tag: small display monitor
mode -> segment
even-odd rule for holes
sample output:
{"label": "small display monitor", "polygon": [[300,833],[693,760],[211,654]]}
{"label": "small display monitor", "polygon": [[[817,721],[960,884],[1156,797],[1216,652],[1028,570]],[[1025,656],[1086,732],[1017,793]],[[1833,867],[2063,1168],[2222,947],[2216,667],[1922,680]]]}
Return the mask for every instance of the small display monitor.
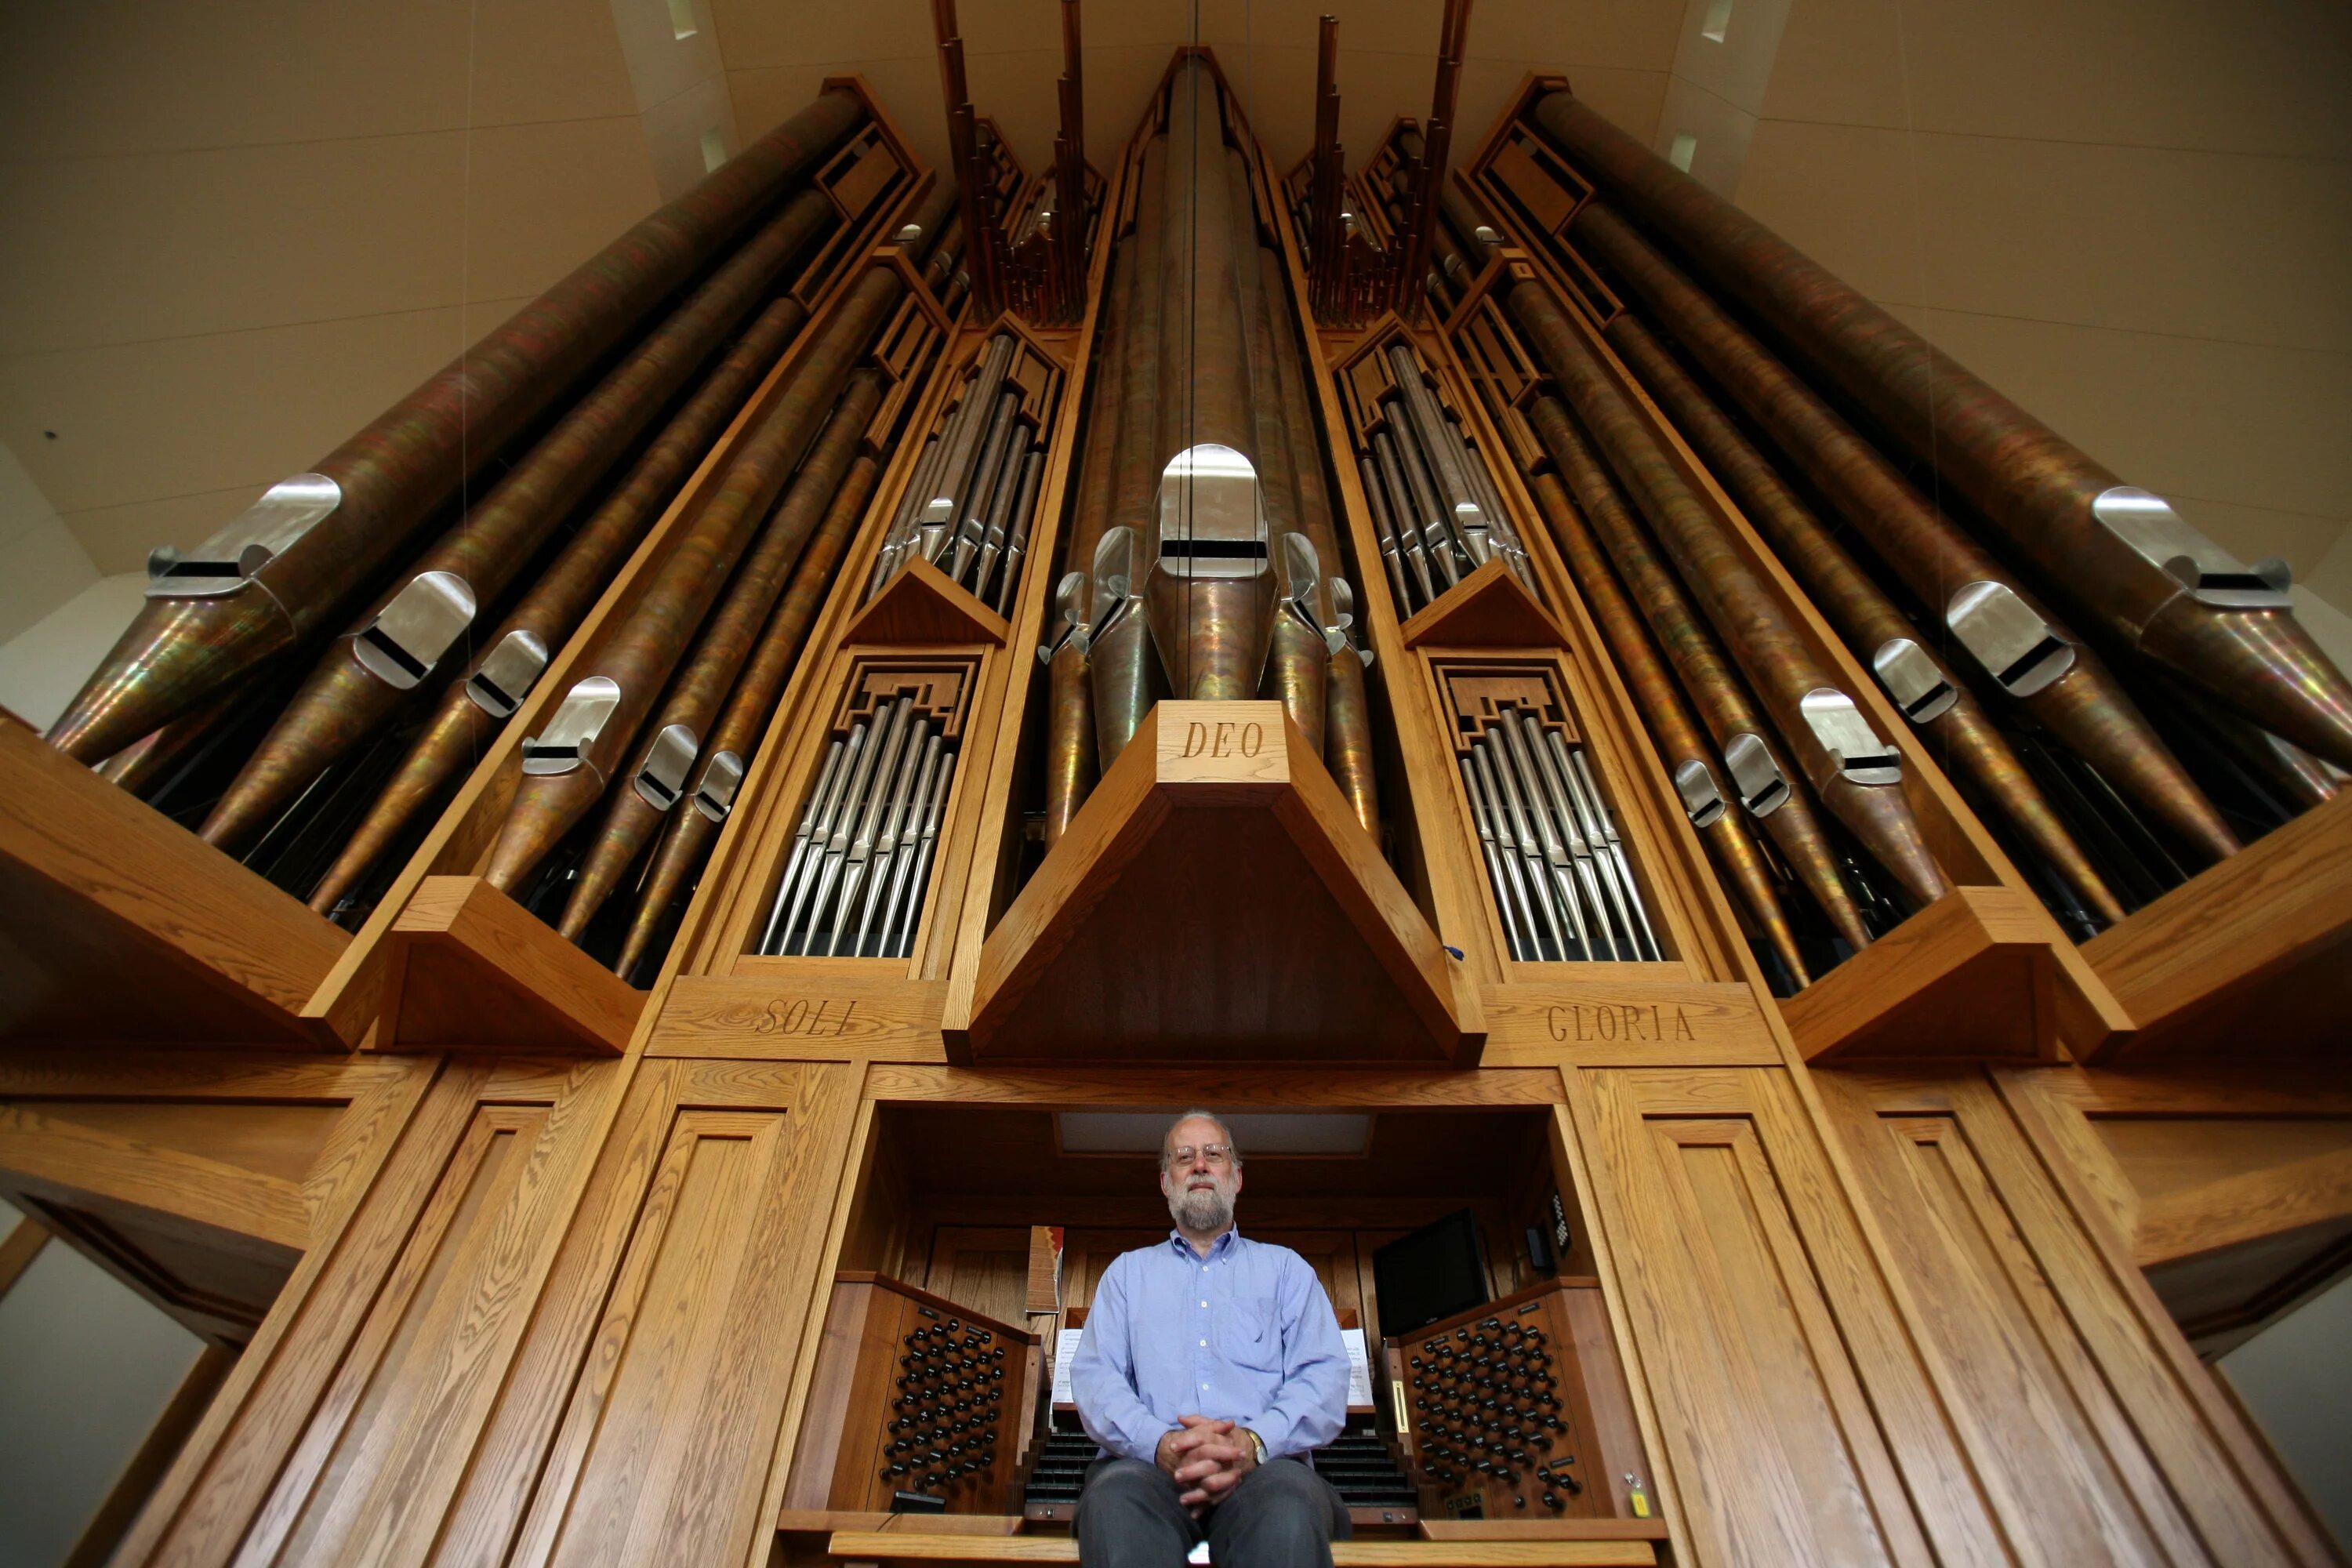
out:
{"label": "small display monitor", "polygon": [[1465,1207],[1376,1250],[1372,1258],[1379,1331],[1381,1338],[1399,1338],[1428,1324],[1485,1304],[1491,1299],[1483,1237],[1475,1212]]}

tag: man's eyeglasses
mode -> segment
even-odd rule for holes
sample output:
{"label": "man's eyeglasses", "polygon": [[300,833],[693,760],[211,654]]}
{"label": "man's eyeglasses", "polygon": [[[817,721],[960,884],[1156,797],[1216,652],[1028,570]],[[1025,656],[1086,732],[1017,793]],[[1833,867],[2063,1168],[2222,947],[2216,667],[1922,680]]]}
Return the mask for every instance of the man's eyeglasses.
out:
{"label": "man's eyeglasses", "polygon": [[1171,1152],[1170,1162],[1171,1167],[1190,1166],[1197,1158],[1213,1167],[1229,1166],[1232,1163],[1232,1151],[1228,1146],[1217,1143],[1209,1143],[1195,1148],[1192,1146],[1180,1146]]}

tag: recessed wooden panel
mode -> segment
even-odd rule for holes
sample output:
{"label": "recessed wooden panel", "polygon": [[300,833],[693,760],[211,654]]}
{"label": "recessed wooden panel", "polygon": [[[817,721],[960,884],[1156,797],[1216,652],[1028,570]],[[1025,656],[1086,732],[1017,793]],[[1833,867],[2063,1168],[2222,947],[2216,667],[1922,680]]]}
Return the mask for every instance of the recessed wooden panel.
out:
{"label": "recessed wooden panel", "polygon": [[1030,1230],[1025,1226],[942,1226],[935,1233],[923,1289],[1002,1323],[1015,1324],[1025,1322]]}
{"label": "recessed wooden panel", "polygon": [[626,1236],[557,1426],[518,1539],[504,1560],[515,1564],[740,1561],[781,1500],[781,1475],[770,1464],[786,1427],[791,1378],[816,1291],[814,1268],[824,1247],[857,1106],[853,1069],[753,1063],[667,1061],[648,1065],[610,1145],[572,1249],[583,1263],[604,1254],[615,1236]]}
{"label": "recessed wooden panel", "polygon": [[2152,1335],[1998,1099],[1981,1079],[1830,1075],[1822,1088],[1898,1269],[1915,1297],[1927,1355],[1957,1371],[1945,1388],[1988,1505],[2009,1532],[2042,1542],[2060,1561],[2169,1561],[2242,1565],[2308,1560],[2307,1521],[2273,1511],[2257,1477],[2241,1471],[2210,1384],[2165,1324]]}
{"label": "recessed wooden panel", "polygon": [[331,1199],[320,1218],[328,1241],[305,1255],[230,1379],[126,1543],[121,1560],[407,1561],[425,1555],[466,1489],[483,1426],[509,1390],[506,1375],[605,1122],[616,1068],[583,1066],[570,1074],[525,1065],[458,1067],[394,1059],[368,1064],[383,1076],[431,1089],[395,1105],[356,1107],[321,1150],[320,1163],[355,1195]]}
{"label": "recessed wooden panel", "polygon": [[[386,1452],[404,1449],[403,1428],[428,1413],[419,1403],[440,1384],[432,1363],[450,1350],[448,1327],[488,1265],[496,1237],[495,1216],[512,1202],[547,1113],[540,1107],[479,1106],[469,1121],[353,1348],[248,1539],[247,1547],[267,1545],[290,1562],[320,1561],[352,1545],[352,1527],[370,1509],[370,1491],[383,1483]],[[392,1528],[398,1521],[378,1515],[378,1528]]]}
{"label": "recessed wooden panel", "polygon": [[1976,1559],[1990,1539],[1965,1469],[1927,1397],[1926,1384],[1884,1292],[1853,1261],[1865,1247],[1836,1194],[1834,1177],[1781,1074],[1763,1069],[1590,1072],[1600,1130],[1595,1156],[1608,1173],[1601,1199],[1613,1252],[1621,1262],[1639,1364],[1657,1405],[1664,1455],[1701,1561],[1906,1563]]}

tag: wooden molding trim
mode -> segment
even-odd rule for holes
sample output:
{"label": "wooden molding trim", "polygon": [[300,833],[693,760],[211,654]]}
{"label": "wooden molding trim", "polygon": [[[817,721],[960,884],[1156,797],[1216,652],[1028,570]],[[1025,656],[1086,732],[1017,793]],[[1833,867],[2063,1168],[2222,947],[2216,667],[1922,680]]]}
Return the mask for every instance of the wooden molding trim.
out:
{"label": "wooden molding trim", "polygon": [[946,1033],[951,1061],[1202,1059],[1203,1047],[1236,1060],[1472,1065],[1486,1037],[1475,994],[1279,703],[1161,701],[1151,710],[1056,847],[985,942],[969,1025]]}
{"label": "wooden molding trim", "polygon": [[[2352,791],[2300,816],[2154,901],[2083,946],[2081,952],[2138,1027],[2087,1058],[2102,1066],[2154,1056],[2184,1060],[2201,1054],[2242,1064],[2250,1047],[2267,1058],[2293,1056],[2338,1044],[2352,1006],[2352,966],[2344,962],[2352,935]],[[2253,1018],[2262,1023],[2256,1031],[2225,1026]]]}
{"label": "wooden molding trim", "polygon": [[2093,986],[2087,995],[2051,946],[2049,919],[2029,893],[2007,887],[1961,886],[1910,918],[1780,1006],[1803,1059],[1820,1066],[1831,1060],[1990,1060],[2022,1063],[2056,1060],[2066,1005],[2090,1009],[2105,1000]]}
{"label": "wooden molding trim", "polygon": [[1563,626],[1496,558],[1493,558],[1408,619],[1400,629],[1403,646],[1409,648],[1425,645],[1453,647],[1565,648],[1570,645]]}
{"label": "wooden molding trim", "polygon": [[479,877],[437,876],[423,879],[383,942],[385,964],[379,1049],[401,1051],[452,1048],[526,1049],[538,1054],[621,1055],[649,996],[634,989]]}
{"label": "wooden molding trim", "polygon": [[1008,622],[929,562],[918,556],[897,573],[879,594],[855,615],[845,630],[843,642],[853,645],[1005,646],[1009,636]]}
{"label": "wooden molding trim", "polygon": [[229,1044],[310,1048],[326,1042],[299,1016],[315,989],[343,954],[351,938],[282,891],[53,748],[21,722],[0,717],[0,908],[12,962],[0,968],[0,1037],[9,1043],[128,1041],[197,1046]]}

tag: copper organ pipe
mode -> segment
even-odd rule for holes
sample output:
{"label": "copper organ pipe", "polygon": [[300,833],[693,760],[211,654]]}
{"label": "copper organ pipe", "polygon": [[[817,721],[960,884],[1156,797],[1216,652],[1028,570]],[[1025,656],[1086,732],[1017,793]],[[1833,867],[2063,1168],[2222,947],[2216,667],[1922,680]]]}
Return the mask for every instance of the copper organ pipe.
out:
{"label": "copper organ pipe", "polygon": [[1556,473],[1531,475],[1528,487],[1562,552],[1562,556],[1633,697],[1686,814],[1720,872],[1734,902],[1782,962],[1800,989],[1811,981],[1768,867],[1748,831],[1746,812],[1733,811],[1722,782],[1722,768],[1601,547]]}
{"label": "copper organ pipe", "polygon": [[1601,204],[1590,203],[1572,232],[1624,280],[1717,384],[1725,388],[1903,579],[1920,601],[1940,615],[1955,640],[1993,679],[2122,793],[2209,860],[2224,858],[2238,847],[2234,836],[2105,667],[2021,582],[1927,501],[1897,469],[1805,384]]}
{"label": "copper organ pipe", "polygon": [[904,298],[903,274],[877,264],[851,287],[759,425],[737,451],[719,484],[635,605],[523,752],[523,775],[484,873],[491,884],[510,892],[600,800],[661,689],[740,556],[751,534],[809,447],[871,341]]}
{"label": "copper organ pipe", "polygon": [[806,321],[807,310],[794,298],[770,303],[499,626],[486,638],[467,669],[441,696],[436,712],[309,900],[315,911],[330,914],[423,813],[439,804],[486,751],[493,735],[526,698],[549,658],[564,645],[624,561]]}
{"label": "copper organ pipe", "polygon": [[1347,634],[1354,617],[1300,355],[1297,309],[1278,256],[1266,246],[1237,111],[1221,115],[1220,89],[1203,62],[1188,59],[1171,76],[1164,132],[1142,150],[1135,224],[1116,244],[1064,577],[1057,583],[1043,659],[1048,668],[1045,837],[1055,841],[1074,817],[1094,776],[1112,762],[1162,689],[1194,698],[1276,697],[1307,738],[1329,754],[1357,816],[1371,832],[1379,818],[1362,675],[1366,658]]}
{"label": "copper organ pipe", "polygon": [[867,118],[863,101],[846,91],[831,91],[614,242],[305,473],[283,481],[190,556],[161,551],[152,562],[149,603],[49,731],[50,742],[81,761],[96,763],[152,731],[273,654],[305,642],[346,612],[352,595],[399,556],[473,468],[488,461],[789,186],[803,181]]}
{"label": "copper organ pipe", "polygon": [[759,300],[787,266],[833,223],[833,205],[812,190],[797,196],[613,370],[394,584],[347,635],[337,638],[206,819],[200,835],[217,847],[235,847],[260,830],[334,761],[371,735],[416,695],[440,660],[461,644],[479,611],[495,603],[554,529]]}
{"label": "copper organ pipe", "polygon": [[2352,687],[2297,623],[2289,605],[2285,568],[2275,561],[2247,569],[2179,519],[2159,497],[2127,485],[1825,268],[1610,124],[1570,93],[1553,92],[1538,103],[1534,118],[1546,134],[1649,227],[1669,238],[1713,283],[1744,302],[1805,362],[1867,410],[1912,456],[1946,477],[2024,559],[2115,641],[2183,676],[2270,731],[2339,767],[2352,768]]}
{"label": "copper organ pipe", "polygon": [[1816,665],[1795,627],[1675,471],[1654,437],[1567,322],[1558,305],[1538,287],[1515,287],[1506,304],[1652,525],[1681,575],[1776,718],[1785,745],[1801,763],[1819,797],[1924,907],[1950,889],[1901,795],[1899,753],[1875,732],[1857,705]]}
{"label": "copper organ pipe", "polygon": [[1839,933],[1857,950],[1871,939],[1839,871],[1835,854],[1812,811],[1804,779],[1791,775],[1773,738],[1666,564],[1651,551],[1630,509],[1557,398],[1544,397],[1531,405],[1529,420],[1592,530],[1600,537],[1725,759],[1735,798],[1764,824],[1792,873]]}
{"label": "copper organ pipe", "polygon": [[1856,654],[1871,663],[1892,700],[1943,755],[1945,765],[1967,777],[1991,808],[2001,813],[2094,913],[2108,925],[2121,920],[2125,912],[1960,678],[1945,668],[1906,619],[1743,435],[1633,316],[1620,312],[1603,334],[1843,633]]}
{"label": "copper organ pipe", "polygon": [[571,887],[557,929],[575,942],[663,823],[687,795],[690,771],[702,755],[711,722],[732,690],[798,557],[830,509],[881,402],[882,385],[877,371],[856,371],[774,510],[756,534],[698,636],[695,646],[649,722],[632,764],[608,791],[604,817]]}
{"label": "copper organ pipe", "polygon": [[1438,218],[1439,195],[1444,178],[1469,17],[1470,0],[1447,0],[1444,9],[1431,115],[1421,138],[1423,144],[1413,192],[1407,207],[1406,226],[1398,237],[1403,247],[1403,263],[1398,281],[1397,310],[1407,314],[1413,312],[1430,269],[1430,252]]}
{"label": "copper organ pipe", "polygon": [[683,807],[672,811],[645,877],[614,972],[630,980],[658,938],[665,916],[698,877],[731,809],[738,787],[755,755],[755,746],[800,658],[814,620],[832,585],[854,531],[877,487],[881,467],[873,454],[860,453],[843,478],[820,526],[810,541],[704,747]]}

